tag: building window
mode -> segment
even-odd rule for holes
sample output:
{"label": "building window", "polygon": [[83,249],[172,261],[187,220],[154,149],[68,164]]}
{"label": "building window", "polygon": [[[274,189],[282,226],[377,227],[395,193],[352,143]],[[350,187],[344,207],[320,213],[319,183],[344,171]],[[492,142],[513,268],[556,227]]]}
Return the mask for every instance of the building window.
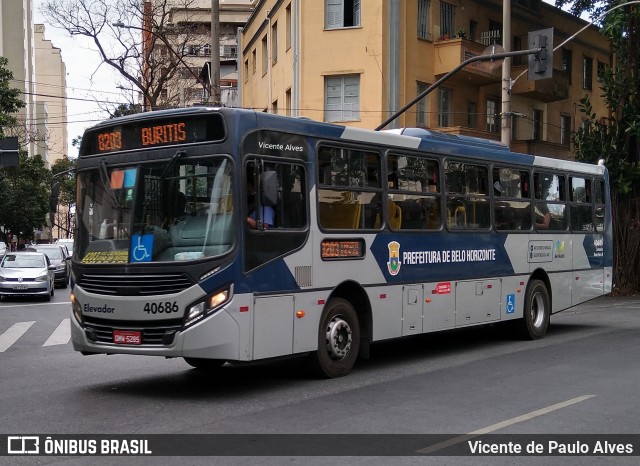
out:
{"label": "building window", "polygon": [[494,98],[486,100],[486,132],[497,133],[499,129],[498,120],[498,110],[497,112],[498,105],[498,101]]}
{"label": "building window", "polygon": [[472,41],[476,40],[478,36],[478,22],[473,20],[470,20],[469,27],[469,32],[468,39]]}
{"label": "building window", "polygon": [[538,141],[542,140],[543,128],[543,110],[533,109],[533,120],[532,124],[533,126],[532,130],[533,130],[532,138],[534,141]]}
{"label": "building window", "polygon": [[[416,126],[421,127],[426,127],[428,119],[427,110],[427,95],[417,102],[416,107]],[[428,87],[427,83],[417,81],[417,95],[418,95],[425,91]]]}
{"label": "building window", "polygon": [[360,26],[360,0],[325,0],[325,24],[326,29],[333,29]]}
{"label": "building window", "polygon": [[291,4],[289,4],[286,8],[286,50],[289,50],[291,48],[292,38],[292,25],[291,8]]}
{"label": "building window", "polygon": [[244,76],[244,81],[247,82],[249,77],[249,59],[246,59],[244,63],[244,72],[245,78]]}
{"label": "building window", "polygon": [[569,145],[570,141],[570,136],[571,118],[570,116],[562,115],[560,119],[560,143],[564,145]]}
{"label": "building window", "polygon": [[418,39],[431,40],[431,35],[429,29],[429,18],[430,0],[418,0],[418,10],[417,26],[418,28],[417,33]]}
{"label": "building window", "polygon": [[360,120],[359,106],[360,84],[360,75],[346,75],[344,76],[327,76],[325,79],[325,121],[331,122]]}
{"label": "building window", "polygon": [[439,92],[439,98],[438,121],[438,126],[442,127],[446,127],[450,126],[450,120],[452,93],[450,89],[445,88],[441,88]]}
{"label": "building window", "polygon": [[449,38],[455,36],[455,6],[447,2],[441,1],[440,4],[440,23],[442,38]]}
{"label": "building window", "polygon": [[290,88],[286,90],[285,97],[285,113],[288,117],[292,115],[292,107],[291,92],[291,88]]}
{"label": "building window", "polygon": [[262,74],[264,75],[267,73],[268,69],[268,48],[267,39],[266,35],[265,35],[262,40]]}
{"label": "building window", "polygon": [[220,48],[220,56],[223,57],[236,58],[237,56],[237,46],[235,45],[221,45]]}
{"label": "building window", "polygon": [[597,80],[601,82],[606,71],[606,65],[605,63],[598,60],[597,63]]}
{"label": "building window", "polygon": [[276,65],[278,58],[278,48],[277,33],[278,31],[277,22],[274,22],[272,26],[271,33],[271,41],[272,51],[271,49],[272,57],[272,65]]}
{"label": "building window", "polygon": [[562,48],[562,70],[566,72],[566,75],[568,79],[568,83],[571,84],[572,74],[572,52],[570,49]]}
{"label": "building window", "polygon": [[477,106],[475,102],[468,102],[467,119],[467,127],[471,128],[475,128],[476,124],[476,120]]}
{"label": "building window", "polygon": [[257,56],[256,49],[253,49],[252,54],[252,73],[255,74],[257,66]]}
{"label": "building window", "polygon": [[201,53],[202,51],[202,56],[210,56],[211,54],[211,48],[210,44],[205,44],[202,48]]}
{"label": "building window", "polygon": [[593,59],[589,57],[583,57],[583,89],[587,90],[591,90],[592,88],[593,62]]}
{"label": "building window", "polygon": [[276,99],[273,103],[272,101],[272,114],[278,114],[278,102]]}

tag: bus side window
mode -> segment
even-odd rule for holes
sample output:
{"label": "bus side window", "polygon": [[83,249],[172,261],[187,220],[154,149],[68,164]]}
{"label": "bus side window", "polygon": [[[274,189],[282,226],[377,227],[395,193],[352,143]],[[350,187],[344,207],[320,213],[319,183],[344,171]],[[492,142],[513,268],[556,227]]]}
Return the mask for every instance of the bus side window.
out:
{"label": "bus side window", "polygon": [[[279,162],[269,162],[257,163],[252,161],[246,165],[247,179],[257,170],[261,170],[260,183],[276,184],[275,191],[268,195],[262,191],[262,203],[270,205],[273,210],[273,223],[270,227],[263,229],[246,228],[245,241],[246,255],[244,268],[248,271],[296,249],[302,245],[306,237],[306,228],[308,223],[306,194],[307,190],[304,167],[300,164]],[[257,186],[256,191],[262,190],[263,186]]]}

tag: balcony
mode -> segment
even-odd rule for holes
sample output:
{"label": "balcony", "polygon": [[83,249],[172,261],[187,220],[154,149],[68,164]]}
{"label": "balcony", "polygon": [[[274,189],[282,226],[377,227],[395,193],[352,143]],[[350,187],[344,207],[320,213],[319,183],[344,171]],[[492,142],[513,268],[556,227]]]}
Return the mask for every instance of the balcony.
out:
{"label": "balcony", "polygon": [[567,73],[562,70],[553,68],[553,78],[530,81],[526,76],[527,65],[512,66],[512,78],[515,78],[524,72],[525,74],[517,80],[512,88],[512,95],[516,96],[525,97],[547,103],[563,100],[568,98],[569,83]]}
{"label": "balcony", "polygon": [[[486,47],[484,45],[462,38],[454,38],[434,42],[434,73],[438,79],[458,66],[464,61],[470,58],[481,55]],[[500,82],[501,78],[501,72],[499,67],[492,71],[490,68],[490,62],[476,62],[466,66],[457,73],[452,78],[468,80],[478,85],[485,85]]]}

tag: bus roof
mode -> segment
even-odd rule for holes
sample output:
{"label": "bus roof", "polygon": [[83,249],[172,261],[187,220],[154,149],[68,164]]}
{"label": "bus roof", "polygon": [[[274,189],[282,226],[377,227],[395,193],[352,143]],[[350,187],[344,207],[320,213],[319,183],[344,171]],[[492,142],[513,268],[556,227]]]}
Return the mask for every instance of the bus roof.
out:
{"label": "bus roof", "polygon": [[148,120],[167,118],[173,116],[201,115],[219,113],[230,119],[248,117],[254,119],[255,129],[266,129],[287,132],[295,132],[319,139],[333,139],[423,151],[428,153],[457,156],[500,163],[501,161],[528,166],[545,167],[594,174],[602,174],[607,170],[604,166],[513,152],[505,145],[494,140],[447,133],[419,128],[402,128],[379,131],[346,126],[303,118],[270,114],[247,109],[222,107],[197,106],[186,108],[152,111],[110,119],[100,123],[87,130],[89,132],[98,131],[102,128]]}

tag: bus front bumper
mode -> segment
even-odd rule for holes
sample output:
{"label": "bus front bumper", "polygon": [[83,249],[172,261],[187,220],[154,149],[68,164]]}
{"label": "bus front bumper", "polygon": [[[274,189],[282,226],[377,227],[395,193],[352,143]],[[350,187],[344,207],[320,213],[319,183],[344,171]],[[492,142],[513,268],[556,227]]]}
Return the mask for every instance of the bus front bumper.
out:
{"label": "bus front bumper", "polygon": [[[95,336],[91,330],[83,328],[72,313],[71,320],[71,338],[74,350],[86,354],[124,354],[175,357],[205,358],[227,360],[231,361],[240,359],[239,343],[240,339],[240,329],[237,323],[225,309],[221,310],[201,321],[187,328],[176,331],[171,342],[167,344],[158,343],[150,344],[144,344],[144,337],[141,344],[114,343],[113,341],[96,341]],[[118,330],[133,332],[140,330],[126,326],[107,328],[106,332],[114,332]]]}

